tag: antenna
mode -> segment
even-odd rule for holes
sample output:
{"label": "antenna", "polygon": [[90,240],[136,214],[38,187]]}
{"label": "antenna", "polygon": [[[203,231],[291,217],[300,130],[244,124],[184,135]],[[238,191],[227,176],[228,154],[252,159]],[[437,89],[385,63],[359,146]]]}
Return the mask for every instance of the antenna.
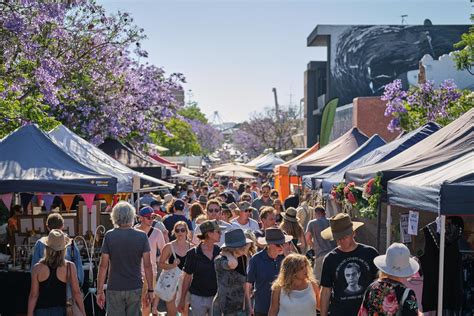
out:
{"label": "antenna", "polygon": [[402,20],[401,19],[401,23],[402,25],[407,24],[406,21],[406,19],[405,18],[409,16],[405,14],[404,14],[400,16]]}

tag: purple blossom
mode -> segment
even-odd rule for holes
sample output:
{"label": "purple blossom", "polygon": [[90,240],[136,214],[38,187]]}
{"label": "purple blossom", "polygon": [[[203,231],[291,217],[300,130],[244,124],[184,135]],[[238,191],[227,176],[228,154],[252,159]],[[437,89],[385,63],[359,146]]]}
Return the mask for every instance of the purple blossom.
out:
{"label": "purple blossom", "polygon": [[24,23],[23,19],[19,16],[15,14],[12,14],[8,19],[4,21],[3,26],[8,30],[14,33],[21,33],[24,28]]}

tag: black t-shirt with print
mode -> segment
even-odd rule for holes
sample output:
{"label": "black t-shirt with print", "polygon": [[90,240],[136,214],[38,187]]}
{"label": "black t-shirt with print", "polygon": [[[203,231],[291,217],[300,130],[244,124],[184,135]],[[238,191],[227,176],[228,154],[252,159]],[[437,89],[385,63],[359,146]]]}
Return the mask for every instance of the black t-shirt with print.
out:
{"label": "black t-shirt with print", "polygon": [[373,282],[376,277],[378,270],[372,261],[379,253],[372,247],[361,244],[358,244],[357,248],[350,252],[343,252],[337,248],[330,252],[326,255],[323,264],[321,282],[321,286],[325,287],[332,288],[332,292],[329,309],[332,316],[345,315],[356,315],[362,302],[363,295],[367,287]]}

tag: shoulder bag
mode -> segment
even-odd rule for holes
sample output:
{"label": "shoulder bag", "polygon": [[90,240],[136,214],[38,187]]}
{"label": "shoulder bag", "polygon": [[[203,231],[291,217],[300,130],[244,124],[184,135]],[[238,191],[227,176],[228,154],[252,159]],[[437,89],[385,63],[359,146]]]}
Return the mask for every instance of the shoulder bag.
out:
{"label": "shoulder bag", "polygon": [[[167,270],[163,270],[160,275],[156,284],[155,291],[159,297],[163,300],[167,302],[171,301],[174,298],[177,291],[178,282],[182,271],[177,267]],[[173,246],[172,242],[170,245],[173,257],[176,263],[177,258]]]}

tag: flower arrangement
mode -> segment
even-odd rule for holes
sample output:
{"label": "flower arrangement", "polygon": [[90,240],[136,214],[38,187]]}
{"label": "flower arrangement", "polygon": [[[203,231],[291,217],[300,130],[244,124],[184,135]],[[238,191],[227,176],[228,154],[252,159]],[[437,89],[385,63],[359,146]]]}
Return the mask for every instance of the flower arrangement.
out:
{"label": "flower arrangement", "polygon": [[363,198],[362,194],[362,190],[360,188],[356,187],[354,182],[351,182],[347,184],[343,190],[344,194],[344,197],[347,203],[351,205],[354,208],[360,210],[366,207],[367,207],[367,201]]}
{"label": "flower arrangement", "polygon": [[367,206],[359,210],[362,217],[371,218],[375,218],[377,214],[377,209],[380,198],[383,190],[381,183],[381,175],[377,173],[376,177],[371,179],[364,185],[362,195],[363,199],[367,201]]}
{"label": "flower arrangement", "polygon": [[337,185],[333,185],[333,187],[330,193],[332,198],[339,204],[342,204],[344,200],[344,193],[345,183],[343,182],[341,182]]}

